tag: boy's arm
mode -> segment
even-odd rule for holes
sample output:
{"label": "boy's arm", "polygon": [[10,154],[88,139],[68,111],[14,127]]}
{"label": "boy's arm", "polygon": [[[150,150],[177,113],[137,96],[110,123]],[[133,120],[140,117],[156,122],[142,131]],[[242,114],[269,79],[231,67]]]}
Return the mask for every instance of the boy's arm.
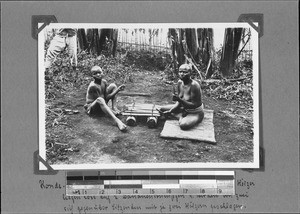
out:
{"label": "boy's arm", "polygon": [[111,94],[107,95],[106,99],[108,100],[115,96],[118,92],[123,91],[125,87],[126,86],[122,84],[122,86],[121,84],[118,88],[117,86],[117,90],[116,88]]}

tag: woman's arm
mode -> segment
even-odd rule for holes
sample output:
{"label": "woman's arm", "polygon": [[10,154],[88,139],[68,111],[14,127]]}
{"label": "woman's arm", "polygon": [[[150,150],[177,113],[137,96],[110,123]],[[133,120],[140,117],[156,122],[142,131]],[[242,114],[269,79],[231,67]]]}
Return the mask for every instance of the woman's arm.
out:
{"label": "woman's arm", "polygon": [[175,111],[180,107],[180,103],[178,102],[176,102],[172,108],[168,111],[166,112],[173,113]]}

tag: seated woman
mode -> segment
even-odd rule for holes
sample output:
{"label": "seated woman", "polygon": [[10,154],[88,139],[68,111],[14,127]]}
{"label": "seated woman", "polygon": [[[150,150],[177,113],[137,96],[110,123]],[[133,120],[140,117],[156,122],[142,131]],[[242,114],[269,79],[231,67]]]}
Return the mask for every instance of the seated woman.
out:
{"label": "seated woman", "polygon": [[173,105],[161,106],[160,111],[167,115],[172,115],[176,117],[179,121],[179,125],[182,130],[187,130],[197,125],[203,120],[204,116],[203,106],[202,99],[202,94],[201,89],[199,83],[191,78],[191,70],[192,72],[191,66],[187,64],[182,64],[179,69],[179,76],[180,80],[179,80],[177,85],[178,89],[178,95],[173,95],[173,101],[177,102]]}

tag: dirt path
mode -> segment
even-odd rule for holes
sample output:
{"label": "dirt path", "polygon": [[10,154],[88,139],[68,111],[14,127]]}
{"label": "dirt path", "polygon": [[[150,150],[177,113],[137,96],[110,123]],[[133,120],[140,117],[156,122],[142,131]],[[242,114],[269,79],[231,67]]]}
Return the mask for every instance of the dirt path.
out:
{"label": "dirt path", "polygon": [[[51,164],[83,164],[116,163],[138,163],[187,162],[249,162],[253,161],[253,145],[252,140],[253,136],[251,132],[252,122],[251,112],[244,107],[234,105],[230,102],[216,100],[204,94],[203,101],[206,108],[214,110],[214,120],[215,132],[217,144],[215,145],[187,140],[175,140],[163,139],[159,137],[164,121],[159,121],[157,129],[149,129],[146,124],[145,120],[141,119],[137,121],[137,126],[133,127],[129,127],[126,133],[120,132],[111,119],[105,116],[95,117],[89,117],[83,110],[83,105],[85,101],[85,85],[69,92],[69,96],[64,96],[55,100],[55,106],[79,111],[79,113],[67,115],[64,121],[66,125],[57,125],[51,128],[56,140],[66,145],[55,145],[49,154],[49,160]],[[148,93],[152,96],[118,96],[117,106],[120,110],[124,104],[129,104],[134,101],[137,103],[153,103],[161,105],[170,103],[172,92],[172,86],[164,82],[164,72],[158,71],[148,71],[144,70],[133,74],[130,80],[126,85],[125,92],[131,92]],[[125,122],[126,117],[119,117]]]}

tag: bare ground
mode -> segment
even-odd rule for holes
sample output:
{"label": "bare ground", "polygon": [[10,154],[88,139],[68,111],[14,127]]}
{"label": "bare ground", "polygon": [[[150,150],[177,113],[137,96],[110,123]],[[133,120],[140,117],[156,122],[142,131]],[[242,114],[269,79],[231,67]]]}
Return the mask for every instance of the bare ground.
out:
{"label": "bare ground", "polygon": [[[200,162],[204,163],[211,162],[231,163],[242,162],[253,162],[253,134],[252,129],[253,125],[252,110],[242,103],[238,104],[224,100],[217,100],[205,93],[203,96],[203,101],[205,108],[214,110],[214,120],[215,134],[217,143],[215,145],[197,141],[185,140],[164,139],[159,137],[163,127],[164,121],[159,119],[157,128],[153,129],[149,129],[146,124],[146,119],[141,118],[137,121],[137,125],[133,127],[129,127],[126,133],[121,133],[108,116],[101,116],[89,117],[84,111],[83,106],[85,102],[86,84],[78,85],[77,86],[52,100],[51,103],[45,103],[51,106],[52,110],[46,111],[48,115],[47,120],[50,120],[49,114],[55,110],[52,109],[61,109],[65,112],[61,118],[49,124],[47,128],[47,159],[50,164],[88,164],[111,163],[143,163]],[[133,73],[130,79],[126,84],[125,92],[151,93],[151,97],[145,96],[118,96],[117,106],[120,110],[124,104],[128,104],[134,101],[137,103],[154,103],[159,105],[171,103],[172,91],[172,86],[164,81],[166,79],[164,71],[155,71],[141,70]],[[120,116],[119,118],[124,122],[127,118]],[[86,83],[92,79],[86,78]]]}

